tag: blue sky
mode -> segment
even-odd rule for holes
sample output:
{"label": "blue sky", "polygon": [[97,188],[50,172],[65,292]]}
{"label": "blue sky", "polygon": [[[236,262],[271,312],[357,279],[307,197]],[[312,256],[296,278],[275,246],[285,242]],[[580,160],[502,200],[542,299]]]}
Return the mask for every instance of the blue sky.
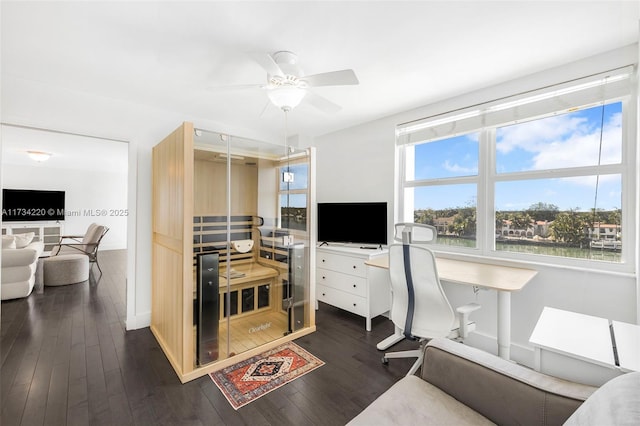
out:
{"label": "blue sky", "polygon": [[[496,153],[496,168],[498,173],[504,173],[595,165],[598,161],[601,134],[602,106],[511,125],[497,130]],[[550,179],[506,182],[499,183],[496,188],[496,210],[521,210],[539,202],[554,204],[562,210],[569,209],[589,210],[594,207],[596,176],[566,179]],[[478,133],[422,144],[416,146],[415,178],[419,179],[477,175],[478,165]],[[475,185],[457,185],[415,189],[415,209],[428,208],[437,209],[475,205]],[[621,122],[621,102],[605,105],[602,138],[601,164],[616,164],[621,162],[622,131]],[[621,208],[621,178],[617,176],[600,176],[598,184],[598,196],[597,209]]]}

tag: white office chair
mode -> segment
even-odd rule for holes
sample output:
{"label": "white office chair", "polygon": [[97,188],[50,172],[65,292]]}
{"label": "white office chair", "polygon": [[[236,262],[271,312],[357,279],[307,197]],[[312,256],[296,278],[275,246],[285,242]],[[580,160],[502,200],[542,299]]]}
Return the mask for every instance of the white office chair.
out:
{"label": "white office chair", "polygon": [[397,331],[393,335],[378,344],[378,349],[383,350],[405,338],[420,340],[420,348],[416,350],[385,353],[382,363],[387,364],[390,358],[418,357],[416,361],[409,371],[407,375],[413,375],[421,365],[426,342],[432,338],[443,337],[454,339],[464,338],[475,329],[475,324],[469,321],[470,313],[480,308],[479,304],[471,303],[456,309],[457,318],[441,286],[437,271],[434,253],[424,246],[432,243],[437,237],[436,229],[428,225],[408,223],[396,224],[395,241],[402,241],[402,244],[392,244],[389,249],[389,266],[392,294],[391,318]]}

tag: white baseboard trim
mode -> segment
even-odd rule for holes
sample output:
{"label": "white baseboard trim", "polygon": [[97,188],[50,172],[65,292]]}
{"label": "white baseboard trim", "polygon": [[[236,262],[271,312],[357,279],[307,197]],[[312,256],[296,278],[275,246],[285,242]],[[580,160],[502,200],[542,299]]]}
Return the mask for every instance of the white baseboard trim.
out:
{"label": "white baseboard trim", "polygon": [[[497,337],[477,331],[469,334],[464,343],[493,354],[497,356],[498,350]],[[512,361],[530,368],[534,368],[534,348],[520,344],[516,344],[512,342],[510,352],[511,352],[510,357]]]}
{"label": "white baseboard trim", "polygon": [[126,323],[126,329],[127,331],[131,330],[135,330],[147,327],[149,327],[151,323],[151,311],[146,313],[139,314],[132,317],[127,318]]}

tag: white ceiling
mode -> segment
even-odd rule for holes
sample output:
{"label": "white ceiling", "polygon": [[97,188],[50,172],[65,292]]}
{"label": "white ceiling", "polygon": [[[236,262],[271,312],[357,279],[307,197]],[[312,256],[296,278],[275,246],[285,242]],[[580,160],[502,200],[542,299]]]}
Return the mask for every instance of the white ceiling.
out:
{"label": "white ceiling", "polygon": [[[96,171],[115,173],[128,173],[128,144],[124,142],[119,142],[97,138],[14,126],[2,125],[0,129],[0,135],[2,139],[2,163],[17,166],[41,167],[50,169]],[[36,162],[27,155],[28,150],[44,152],[51,154],[50,158],[43,162]]]}
{"label": "white ceiling", "polygon": [[245,2],[2,2],[2,74],[183,113],[186,119],[210,119],[236,127],[249,128],[270,136],[282,133],[282,112],[271,106],[263,111],[268,99],[263,91],[213,90],[209,87],[263,83],[267,77],[263,69],[249,58],[248,53],[287,50],[297,53],[305,75],[349,68],[354,69],[361,83],[357,86],[317,88],[315,92],[344,107],[336,114],[325,114],[304,103],[289,114],[290,133],[316,136],[407,110],[637,42],[640,11],[639,1],[437,1]]}

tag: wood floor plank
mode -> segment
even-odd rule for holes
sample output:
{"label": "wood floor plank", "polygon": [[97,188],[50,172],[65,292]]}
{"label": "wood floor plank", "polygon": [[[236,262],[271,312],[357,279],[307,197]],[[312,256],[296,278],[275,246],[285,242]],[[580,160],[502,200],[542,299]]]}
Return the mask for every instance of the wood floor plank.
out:
{"label": "wood floor plank", "polygon": [[67,362],[62,362],[54,363],[48,390],[46,401],[46,406],[44,420],[44,425],[60,425],[66,423],[67,409],[68,405],[67,400],[69,393],[69,363],[67,359]]}
{"label": "wood floor plank", "polygon": [[28,395],[30,384],[24,384],[12,386],[12,390],[2,397],[2,409],[0,414],[1,424],[5,426],[19,425],[21,423],[25,405]]}
{"label": "wood floor plank", "polygon": [[[376,344],[393,332],[393,325],[384,317],[373,318],[371,333],[365,331],[363,318],[321,303],[316,315],[317,331],[296,340],[298,344],[325,362],[323,366],[237,410],[233,409],[208,375],[182,385],[149,329],[126,331],[124,324],[126,312],[126,251],[105,251],[99,255],[104,274],[100,278],[96,267],[90,281],[67,286],[45,287],[43,294],[34,293],[26,298],[3,302],[0,309],[1,377],[1,425],[189,425],[324,425],[343,425],[406,373],[414,360],[393,360],[387,367],[381,364],[382,353],[375,348]],[[415,348],[416,342],[401,342],[393,349]]]}

